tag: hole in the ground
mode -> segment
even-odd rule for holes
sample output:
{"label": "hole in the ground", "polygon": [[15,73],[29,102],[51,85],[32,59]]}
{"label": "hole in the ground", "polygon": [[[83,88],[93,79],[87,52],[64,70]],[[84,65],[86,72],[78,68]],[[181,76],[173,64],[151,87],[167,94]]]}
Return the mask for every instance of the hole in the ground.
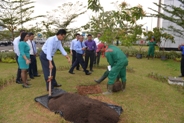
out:
{"label": "hole in the ground", "polygon": [[83,95],[91,94],[95,94],[102,93],[102,91],[99,85],[81,85],[77,87],[77,90],[78,94]]}

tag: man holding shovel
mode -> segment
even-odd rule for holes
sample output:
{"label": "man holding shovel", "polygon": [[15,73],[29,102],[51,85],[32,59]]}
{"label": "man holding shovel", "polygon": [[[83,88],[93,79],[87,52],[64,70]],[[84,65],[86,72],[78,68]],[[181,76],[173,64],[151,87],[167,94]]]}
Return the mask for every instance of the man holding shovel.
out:
{"label": "man holding shovel", "polygon": [[[49,86],[48,86],[49,84],[48,79],[51,79],[48,77],[52,76],[51,85],[51,89],[53,89],[54,87],[58,87],[62,86],[58,84],[55,78],[56,76],[56,68],[55,64],[53,60],[53,57],[56,51],[59,49],[62,54],[63,55],[67,58],[69,63],[70,63],[70,59],[66,52],[62,46],[61,42],[64,38],[66,34],[66,30],[62,29],[61,29],[55,34],[57,35],[48,38],[45,42],[42,48],[42,50],[40,54],[40,59],[44,75],[44,79],[45,77],[47,91],[49,90]],[[52,75],[50,75],[50,70],[51,72]]]}

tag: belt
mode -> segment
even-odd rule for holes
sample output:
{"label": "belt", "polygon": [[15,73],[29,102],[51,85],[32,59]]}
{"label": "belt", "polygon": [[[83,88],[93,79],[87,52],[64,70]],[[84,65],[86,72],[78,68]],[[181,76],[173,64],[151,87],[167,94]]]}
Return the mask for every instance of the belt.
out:
{"label": "belt", "polygon": [[86,51],[93,52],[94,52],[94,50],[88,50]]}

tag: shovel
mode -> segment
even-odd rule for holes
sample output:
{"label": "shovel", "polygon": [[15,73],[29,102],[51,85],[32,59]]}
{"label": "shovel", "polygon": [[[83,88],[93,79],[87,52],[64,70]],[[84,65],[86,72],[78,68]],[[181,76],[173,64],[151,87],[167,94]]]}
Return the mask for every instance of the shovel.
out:
{"label": "shovel", "polygon": [[49,82],[49,96],[51,96],[51,83],[53,78],[52,73],[52,69],[50,69],[50,74],[49,74],[47,82]]}

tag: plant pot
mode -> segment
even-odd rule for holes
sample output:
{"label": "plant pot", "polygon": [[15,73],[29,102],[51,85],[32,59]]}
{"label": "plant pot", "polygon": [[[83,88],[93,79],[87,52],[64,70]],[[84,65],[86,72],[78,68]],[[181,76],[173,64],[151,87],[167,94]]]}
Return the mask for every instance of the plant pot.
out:
{"label": "plant pot", "polygon": [[136,58],[138,59],[142,59],[142,54],[136,54]]}
{"label": "plant pot", "polygon": [[165,55],[161,55],[161,60],[164,60],[162,61],[167,60],[167,57]]}

